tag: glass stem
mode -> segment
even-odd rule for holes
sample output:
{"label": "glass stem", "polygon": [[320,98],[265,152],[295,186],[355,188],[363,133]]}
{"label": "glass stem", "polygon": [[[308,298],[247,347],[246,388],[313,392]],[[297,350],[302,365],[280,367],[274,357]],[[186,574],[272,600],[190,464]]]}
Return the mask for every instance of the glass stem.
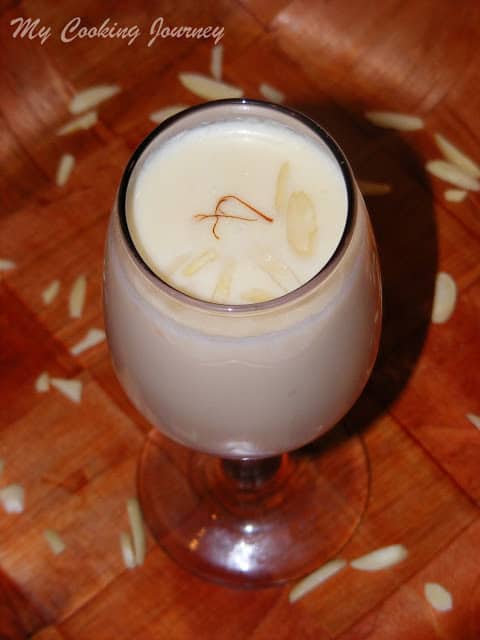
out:
{"label": "glass stem", "polygon": [[223,471],[228,478],[241,490],[247,491],[259,489],[276,475],[282,464],[283,455],[259,459],[243,458],[245,459],[222,459],[221,463]]}

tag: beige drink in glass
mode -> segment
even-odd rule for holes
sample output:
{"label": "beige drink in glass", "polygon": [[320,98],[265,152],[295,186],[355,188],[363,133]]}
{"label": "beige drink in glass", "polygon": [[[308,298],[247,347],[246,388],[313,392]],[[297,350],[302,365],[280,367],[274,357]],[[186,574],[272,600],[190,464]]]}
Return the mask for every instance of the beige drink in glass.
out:
{"label": "beige drink in glass", "polygon": [[[265,456],[299,447],[331,427],[345,413],[361,391],[372,367],[378,332],[378,276],[367,216],[361,197],[356,193],[358,207],[347,228],[347,189],[340,166],[327,145],[282,125],[247,117],[240,120],[229,119],[180,131],[161,146],[152,144],[130,178],[127,196],[127,224],[135,247],[150,268],[167,283],[190,296],[231,307],[230,311],[212,304],[202,305],[176,295],[141,266],[124,239],[116,216],[108,249],[108,311],[120,323],[108,331],[118,373],[134,403],[169,436],[189,446],[223,456]],[[306,199],[312,213],[305,251],[299,252],[289,239],[291,196]],[[233,198],[221,209],[233,217],[195,218],[214,213],[218,200],[232,193],[273,221],[266,220]],[[315,276],[332,257],[345,233],[349,237],[340,259],[315,281]],[[277,298],[273,303],[252,305],[247,303]],[[238,141],[233,152],[231,139]]]}
{"label": "beige drink in glass", "polygon": [[106,249],[105,298],[107,333],[116,372],[133,403],[164,434],[182,445],[227,459],[263,459],[302,447],[334,426],[351,407],[367,381],[377,353],[381,320],[380,279],[375,246],[366,208],[343,155],[329,135],[306,117],[285,109],[251,101],[223,101],[202,106],[170,119],[140,146],[126,170],[111,221]]}

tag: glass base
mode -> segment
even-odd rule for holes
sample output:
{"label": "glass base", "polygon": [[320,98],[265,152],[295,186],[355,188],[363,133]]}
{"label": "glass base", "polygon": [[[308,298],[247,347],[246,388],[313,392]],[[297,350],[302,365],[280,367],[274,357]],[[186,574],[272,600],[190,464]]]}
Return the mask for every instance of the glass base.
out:
{"label": "glass base", "polygon": [[359,436],[347,434],[343,427],[338,426],[313,444],[295,452],[277,457],[258,460],[225,460],[189,450],[168,440],[155,430],[150,433],[142,453],[138,474],[139,495],[145,520],[157,542],[172,558],[189,571],[209,580],[235,587],[267,587],[300,578],[336,556],[352,535],[359,523],[367,503],[369,482],[366,453]]}

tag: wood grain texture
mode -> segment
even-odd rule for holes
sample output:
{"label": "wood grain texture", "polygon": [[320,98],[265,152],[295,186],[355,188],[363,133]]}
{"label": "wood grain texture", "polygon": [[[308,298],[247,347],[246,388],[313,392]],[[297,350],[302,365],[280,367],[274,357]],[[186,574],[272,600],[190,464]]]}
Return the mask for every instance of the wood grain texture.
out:
{"label": "wood grain texture", "polygon": [[[468,412],[480,415],[480,195],[472,192],[459,204],[444,201],[445,184],[424,173],[425,161],[441,156],[432,135],[439,131],[480,162],[480,49],[480,5],[474,0],[454,4],[446,0],[384,1],[242,0],[119,2],[54,3],[40,0],[1,3],[0,18],[0,258],[14,260],[16,269],[0,272],[0,457],[6,462],[0,483],[21,482],[27,492],[25,513],[0,517],[0,635],[15,639],[31,634],[38,640],[189,638],[360,640],[432,639],[477,640],[480,636],[480,569],[478,547],[480,532],[480,432],[465,417]],[[380,355],[372,380],[345,422],[362,438],[370,467],[370,492],[364,519],[341,555],[349,560],[386,544],[403,543],[410,553],[401,565],[374,574],[346,569],[292,606],[288,600],[289,586],[252,592],[230,590],[196,579],[175,565],[149,538],[145,566],[128,572],[122,563],[117,537],[128,525],[124,501],[135,493],[137,459],[149,426],[127,399],[115,377],[105,342],[75,358],[68,351],[92,327],[103,328],[101,295],[104,238],[119,179],[132,150],[153,127],[149,113],[175,103],[198,104],[200,100],[179,83],[179,71],[209,72],[212,42],[165,38],[147,47],[149,25],[161,15],[167,25],[224,25],[224,79],[243,88],[247,97],[260,98],[259,85],[266,81],[286,94],[286,103],[318,119],[341,143],[358,178],[390,183],[391,194],[367,200],[379,247],[384,283],[385,318]],[[67,104],[76,92],[97,83],[119,83],[123,91],[98,107],[99,121],[93,128],[60,138],[55,131],[71,118]],[[60,41],[62,26],[80,13],[85,24],[98,27],[107,18],[121,25],[138,25],[143,33],[131,46],[119,39],[78,39],[68,44]],[[460,291],[455,312],[446,325],[429,324],[436,274],[440,270],[451,272]],[[362,115],[365,109],[385,109],[421,114],[426,128],[406,135],[372,126]],[[37,375],[44,370],[55,376],[80,379],[84,385],[81,405],[75,405],[53,389],[42,395],[33,390]],[[12,38],[11,20],[19,16],[38,18],[53,31],[43,46],[37,39]],[[451,612],[435,613],[425,600],[422,586],[432,580],[451,590],[454,606]],[[76,276],[87,275],[87,299],[81,319],[69,318],[68,295]],[[55,186],[55,173],[62,153],[73,153],[77,163],[66,186]],[[44,528],[58,529],[67,546],[62,554],[53,557],[43,537]],[[46,307],[40,294],[53,279],[61,280],[60,294]]]}

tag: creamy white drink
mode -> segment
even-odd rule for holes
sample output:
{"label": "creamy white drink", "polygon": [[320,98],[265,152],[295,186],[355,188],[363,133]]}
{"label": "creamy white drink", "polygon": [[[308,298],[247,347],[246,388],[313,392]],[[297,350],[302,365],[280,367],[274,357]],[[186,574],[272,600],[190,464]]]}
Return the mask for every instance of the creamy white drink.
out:
{"label": "creamy white drink", "polygon": [[[235,102],[207,104],[171,120],[138,150],[124,175],[107,239],[104,294],[108,340],[117,374],[133,402],[164,434],[190,447],[225,457],[263,457],[295,449],[327,431],[347,412],[365,385],[377,353],[381,319],[380,282],[375,245],[365,206],[344,158],[332,140],[309,120],[263,104]],[[306,193],[300,216],[306,225],[292,243],[288,231],[288,204],[293,194]],[[279,176],[284,163],[289,163],[285,193],[278,195]],[[196,270],[195,259],[211,251],[215,257]],[[232,194],[249,205],[236,201],[219,201]],[[227,273],[221,297],[217,285]],[[236,217],[213,216],[223,212]],[[286,274],[296,274],[287,284]],[[250,206],[272,220],[261,217]]]}
{"label": "creamy white drink", "polygon": [[129,228],[136,247],[152,270],[174,287],[200,299],[227,304],[242,304],[275,298],[295,289],[318,273],[333,254],[340,241],[347,220],[347,197],[344,179],[337,163],[324,147],[282,125],[254,119],[247,123],[239,119],[205,125],[178,134],[150,155],[130,187],[127,212]]}

